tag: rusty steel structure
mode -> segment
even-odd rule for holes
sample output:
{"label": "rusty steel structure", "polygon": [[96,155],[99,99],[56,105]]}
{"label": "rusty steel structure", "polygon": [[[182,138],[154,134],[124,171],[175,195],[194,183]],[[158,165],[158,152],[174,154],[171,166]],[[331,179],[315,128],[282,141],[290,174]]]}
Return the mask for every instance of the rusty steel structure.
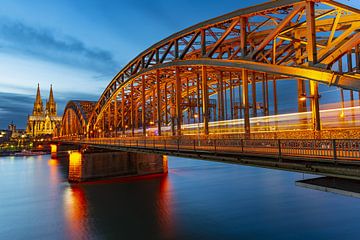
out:
{"label": "rusty steel structure", "polygon": [[[61,136],[76,135],[83,135],[90,138],[103,137],[138,136],[178,136],[186,134],[185,125],[195,124],[198,134],[204,136],[212,133],[208,123],[237,119],[241,119],[242,128],[238,131],[243,133],[245,138],[249,138],[251,131],[250,117],[278,115],[278,95],[283,93],[277,87],[278,81],[291,81],[297,86],[298,112],[311,111],[311,123],[314,131],[320,131],[321,125],[318,83],[350,90],[352,94],[360,89],[360,10],[329,0],[277,0],[238,10],[203,22],[178,32],[146,49],[124,67],[112,80],[102,94],[97,103],[88,103],[87,111],[83,110],[85,106],[79,102],[70,102],[65,109]],[[302,101],[301,98],[307,98],[310,106],[306,105],[307,101]],[[305,84],[309,84],[308,93]]]}

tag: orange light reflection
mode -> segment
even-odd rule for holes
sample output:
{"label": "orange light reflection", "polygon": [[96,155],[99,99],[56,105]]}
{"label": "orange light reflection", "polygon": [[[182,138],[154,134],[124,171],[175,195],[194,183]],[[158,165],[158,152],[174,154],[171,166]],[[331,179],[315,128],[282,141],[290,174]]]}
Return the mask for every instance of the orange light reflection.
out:
{"label": "orange light reflection", "polygon": [[174,238],[174,224],[175,220],[174,219],[174,215],[172,211],[172,203],[173,199],[172,194],[172,188],[170,180],[168,175],[166,173],[161,179],[159,193],[159,199],[158,212],[160,223],[161,230],[165,239],[170,239]]}
{"label": "orange light reflection", "polygon": [[60,180],[59,175],[59,169],[58,167],[59,163],[57,159],[50,159],[49,161],[48,159],[48,164],[50,171],[50,181],[51,185],[55,187],[59,184]]}
{"label": "orange light reflection", "polygon": [[87,226],[87,203],[85,194],[83,189],[79,186],[74,185],[69,187],[65,189],[64,194],[64,210],[67,226],[69,230],[69,239],[87,239],[87,230],[86,232]]}

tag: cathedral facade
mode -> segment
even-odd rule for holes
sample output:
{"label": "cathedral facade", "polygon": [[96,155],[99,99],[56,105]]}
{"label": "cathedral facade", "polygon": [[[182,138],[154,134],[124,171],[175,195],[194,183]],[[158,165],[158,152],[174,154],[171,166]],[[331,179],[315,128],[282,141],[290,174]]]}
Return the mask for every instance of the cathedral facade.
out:
{"label": "cathedral facade", "polygon": [[54,130],[57,126],[57,125],[61,124],[62,117],[57,115],[57,109],[55,100],[53,95],[52,86],[50,86],[50,91],[49,98],[46,102],[46,106],[44,110],[44,108],[40,93],[40,88],[38,83],[36,98],[34,104],[32,115],[28,115],[28,119],[26,132],[28,136],[35,137],[48,136],[52,135]]}

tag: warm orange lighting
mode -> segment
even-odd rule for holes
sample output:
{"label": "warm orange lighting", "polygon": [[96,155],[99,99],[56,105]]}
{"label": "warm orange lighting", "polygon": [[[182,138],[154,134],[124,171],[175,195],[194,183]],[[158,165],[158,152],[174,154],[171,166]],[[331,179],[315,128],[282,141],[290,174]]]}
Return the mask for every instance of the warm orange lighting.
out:
{"label": "warm orange lighting", "polygon": [[344,111],[341,111],[340,116],[342,119],[343,117],[344,119],[345,115]]}
{"label": "warm orange lighting", "polygon": [[56,153],[57,151],[57,145],[55,144],[50,144],[51,149],[51,153]]}
{"label": "warm orange lighting", "polygon": [[168,156],[164,155],[163,158],[163,173],[168,173]]}
{"label": "warm orange lighting", "polygon": [[52,158],[56,158],[57,156],[57,145],[55,144],[50,144],[51,152],[51,156]]}
{"label": "warm orange lighting", "polygon": [[86,239],[85,234],[88,232],[85,230],[87,226],[86,221],[88,215],[87,204],[85,193],[81,186],[73,186],[66,188],[64,192],[63,199],[64,212],[67,226],[69,230],[69,239]]}
{"label": "warm orange lighting", "polygon": [[149,124],[152,125],[155,123],[152,121],[150,121]]}
{"label": "warm orange lighting", "polygon": [[174,199],[173,192],[171,181],[168,175],[164,175],[161,179],[160,184],[158,206],[156,209],[160,212],[158,213],[162,220],[160,225],[161,229],[165,236],[168,236],[165,238],[172,239],[174,238],[174,229],[175,223],[174,225],[173,208],[173,197]]}
{"label": "warm orange lighting", "polygon": [[199,116],[196,112],[194,115],[194,119],[195,117],[197,119]]}
{"label": "warm orange lighting", "polygon": [[55,166],[59,165],[59,163],[57,159],[52,159],[48,160],[48,165],[51,166]]}
{"label": "warm orange lighting", "polygon": [[82,153],[78,151],[70,151],[69,154],[69,180],[72,181],[80,181],[82,176]]}
{"label": "warm orange lighting", "polygon": [[306,101],[306,96],[301,96],[299,99],[299,101]]}
{"label": "warm orange lighting", "polygon": [[50,184],[54,187],[51,189],[55,190],[58,185],[61,181],[60,178],[60,172],[58,167],[59,163],[60,162],[56,159],[51,158],[53,159],[48,160],[48,164],[50,172]]}
{"label": "warm orange lighting", "polygon": [[78,151],[70,151],[69,154],[70,154],[69,158],[70,160],[70,164],[75,164],[77,165],[81,163],[82,158],[82,154]]}

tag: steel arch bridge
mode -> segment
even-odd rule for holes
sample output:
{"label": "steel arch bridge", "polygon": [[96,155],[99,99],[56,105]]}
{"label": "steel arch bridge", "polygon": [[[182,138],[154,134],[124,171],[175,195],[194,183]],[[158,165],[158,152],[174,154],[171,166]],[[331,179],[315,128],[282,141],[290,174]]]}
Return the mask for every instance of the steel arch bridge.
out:
{"label": "steel arch bridge", "polygon": [[86,132],[89,117],[91,114],[97,102],[89,101],[72,100],[67,103],[63,116],[62,120],[62,124],[60,130],[60,136],[84,135]]}
{"label": "steel arch bridge", "polygon": [[[277,115],[277,81],[284,80],[292,81],[297,87],[297,99],[308,98],[311,106],[311,125],[314,130],[321,130],[318,83],[356,91],[360,90],[360,57],[359,53],[360,35],[360,10],[329,0],[278,0],[235,11],[203,22],[178,32],[146,49],[124,67],[111,81],[97,102],[85,117],[76,101],[70,102],[65,110],[61,135],[78,134],[90,137],[140,136],[157,135],[181,135],[188,134],[188,128],[199,128],[198,134],[207,135],[213,131],[214,122],[221,124],[226,121],[238,119],[238,123],[242,126],[239,131],[249,138],[251,129],[250,117],[269,116],[271,106],[273,115]],[[298,111],[307,114],[306,101],[298,100]],[[309,83],[309,94],[306,89],[306,83]],[[273,100],[269,101],[269,95],[273,95]]]}

